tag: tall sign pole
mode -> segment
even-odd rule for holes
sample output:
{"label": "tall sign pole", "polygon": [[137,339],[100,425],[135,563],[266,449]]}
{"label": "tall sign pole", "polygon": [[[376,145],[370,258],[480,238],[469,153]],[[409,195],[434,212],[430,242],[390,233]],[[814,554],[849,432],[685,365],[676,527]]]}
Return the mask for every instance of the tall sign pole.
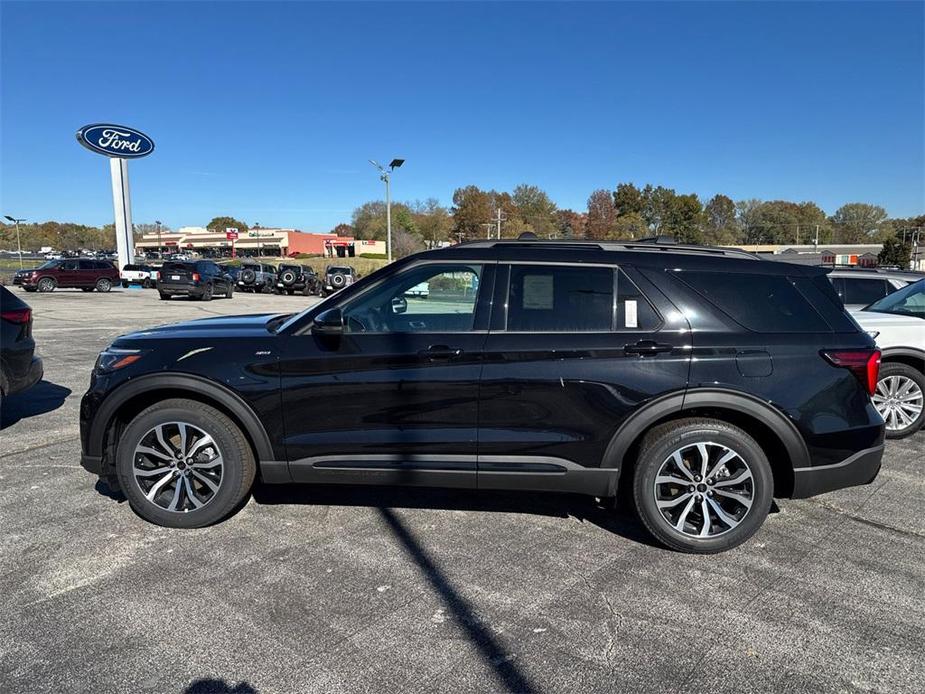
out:
{"label": "tall sign pole", "polygon": [[83,127],[76,134],[78,142],[89,150],[110,158],[110,167],[116,240],[119,268],[131,263],[134,258],[134,244],[128,169],[128,160],[146,156],[154,150],[153,140],[142,132],[125,126],[110,124],[92,124]]}

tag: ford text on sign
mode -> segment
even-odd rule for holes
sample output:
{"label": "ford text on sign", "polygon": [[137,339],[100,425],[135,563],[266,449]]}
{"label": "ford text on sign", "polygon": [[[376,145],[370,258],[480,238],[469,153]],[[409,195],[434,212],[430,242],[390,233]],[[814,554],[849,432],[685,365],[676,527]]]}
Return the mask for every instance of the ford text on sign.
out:
{"label": "ford text on sign", "polygon": [[129,127],[111,124],[93,124],[82,127],[77,133],[77,139],[83,146],[97,153],[116,158],[138,158],[150,154],[154,149],[153,140],[142,132]]}

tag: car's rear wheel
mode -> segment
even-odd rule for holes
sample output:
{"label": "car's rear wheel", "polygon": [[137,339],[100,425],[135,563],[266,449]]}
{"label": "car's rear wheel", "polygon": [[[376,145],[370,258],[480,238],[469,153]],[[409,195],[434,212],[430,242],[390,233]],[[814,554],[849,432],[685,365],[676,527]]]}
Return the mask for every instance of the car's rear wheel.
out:
{"label": "car's rear wheel", "polygon": [[146,278],[143,282],[143,288],[148,289],[152,287],[152,281],[150,278]]}
{"label": "car's rear wheel", "polygon": [[227,416],[209,405],[185,399],[168,399],[151,406],[138,415],[126,428],[118,444],[116,465],[120,485],[133,509],[144,519],[159,525],[182,528],[204,527],[225,518],[243,499],[250,490],[256,471],[254,456],[242,432]]}
{"label": "car's rear wheel", "polygon": [[227,288],[225,295],[225,297],[229,299],[233,298],[234,290],[235,289],[234,284],[229,282]]}
{"label": "car's rear wheel", "polygon": [[160,300],[169,300],[171,295],[167,293],[163,292],[159,292],[159,296]]}
{"label": "car's rear wheel", "polygon": [[97,281],[95,286],[96,290],[104,293],[110,291],[112,287],[112,281],[107,278],[101,278]]}
{"label": "car's rear wheel", "polygon": [[53,278],[49,277],[44,278],[40,279],[37,285],[37,290],[44,293],[51,292],[57,287],[57,282]]}
{"label": "car's rear wheel", "polygon": [[211,301],[213,294],[213,287],[211,284],[207,284],[204,289],[201,298],[202,301]]}
{"label": "car's rear wheel", "polygon": [[773,476],[767,457],[757,442],[740,428],[723,421],[697,418],[674,421],[654,428],[644,438],[634,472],[633,491],[636,509],[642,522],[657,540],[674,550],[692,553],[715,553],[735,547],[753,536],[768,515],[773,494]]}
{"label": "car's rear wheel", "polygon": [[877,387],[872,397],[872,402],[883,418],[886,425],[885,430],[886,437],[893,439],[903,438],[917,432],[925,422],[925,374],[904,363],[891,362],[881,365]]}
{"label": "car's rear wheel", "polygon": [[129,282],[126,280],[122,280],[121,283],[122,288],[127,289],[129,286]]}

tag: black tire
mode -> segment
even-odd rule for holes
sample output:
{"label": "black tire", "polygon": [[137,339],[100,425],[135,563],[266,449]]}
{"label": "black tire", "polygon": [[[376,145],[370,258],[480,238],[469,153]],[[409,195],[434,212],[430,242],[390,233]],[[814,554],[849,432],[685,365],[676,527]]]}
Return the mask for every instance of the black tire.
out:
{"label": "black tire", "polygon": [[[750,539],[762,525],[770,510],[773,492],[773,475],[765,453],[757,442],[743,430],[724,421],[704,418],[692,418],[672,421],[654,428],[644,437],[633,473],[633,497],[638,517],[656,540],[673,550],[689,553],[709,554],[728,550]],[[729,464],[750,472],[751,478],[745,484],[751,489],[741,493],[743,497],[751,493],[751,507],[713,495],[713,489],[720,490],[720,484],[713,488],[714,478],[705,481],[697,477],[698,470],[692,470],[696,483],[685,480],[683,485],[663,484],[661,488],[676,491],[679,500],[686,496],[689,501],[673,505],[669,513],[684,513],[679,519],[684,528],[688,528],[685,518],[702,518],[701,504],[706,507],[709,523],[700,522],[700,531],[707,528],[708,536],[701,537],[679,530],[664,516],[659,506],[656,489],[656,479],[663,464],[670,465],[669,460],[674,452],[691,446],[696,451],[699,443],[711,445],[707,452],[724,448],[738,454]],[[720,510],[739,509],[728,514],[739,513],[737,525],[722,530],[723,524],[712,509],[717,502],[728,505]],[[724,475],[714,473],[715,479],[726,484]],[[693,517],[683,510],[690,504]],[[707,466],[716,465],[717,459],[712,459]],[[729,476],[730,480],[738,478],[738,472]],[[723,465],[719,472],[727,471],[727,466]],[[731,488],[723,486],[722,492]],[[722,531],[710,535],[715,530]]]}
{"label": "black tire", "polygon": [[345,286],[347,281],[346,275],[338,272],[331,275],[329,279],[330,285],[336,290],[341,288]]}
{"label": "black tire", "polygon": [[311,288],[310,283],[306,282],[306,283],[302,289],[301,292],[303,296],[309,296],[313,293]]}
{"label": "black tire", "polygon": [[150,278],[146,278],[143,282],[143,288],[148,289],[152,288],[153,284],[152,285],[152,281]]}
{"label": "black tire", "polygon": [[163,292],[158,292],[160,300],[169,300],[171,295]]}
{"label": "black tire", "polygon": [[[183,399],[168,399],[153,405],[140,413],[126,428],[119,441],[116,454],[116,468],[120,486],[133,510],[146,521],[162,526],[180,528],[197,528],[210,525],[223,519],[234,510],[250,491],[256,472],[256,465],[252,450],[240,429],[222,412],[200,402]],[[200,508],[179,512],[167,510],[146,498],[133,474],[135,448],[147,433],[156,426],[174,422],[186,422],[211,436],[221,454],[223,462],[221,481],[213,497]]]}
{"label": "black tire", "polygon": [[[911,366],[900,362],[889,362],[881,365],[878,380],[878,391],[875,392],[874,403],[887,423],[884,436],[889,439],[901,439],[916,433],[925,425],[925,406],[910,424],[903,426],[897,415],[896,423],[894,424],[888,412],[884,412],[877,400],[880,395],[881,384],[888,384],[887,379],[896,379],[901,385],[904,380],[912,382],[912,387],[917,388],[919,394],[925,394],[925,374]],[[917,400],[917,404],[921,405],[923,401]]]}
{"label": "black tire", "polygon": [[241,271],[240,276],[241,281],[248,285],[253,284],[256,280],[256,273],[252,268],[247,268]]}
{"label": "black tire", "polygon": [[86,292],[90,292],[94,291],[94,287],[83,287],[82,286],[81,291]]}
{"label": "black tire", "polygon": [[121,283],[121,285],[123,289],[127,289],[129,286],[129,282],[126,280],[122,280]]}
{"label": "black tire", "polygon": [[37,291],[35,287],[23,287],[23,290],[30,293]]}
{"label": "black tire", "polygon": [[55,279],[51,277],[42,277],[37,284],[37,291],[42,293],[46,293],[54,291],[57,286],[57,283]]}
{"label": "black tire", "polygon": [[112,287],[112,280],[105,278],[99,278],[96,283],[95,288],[98,292],[106,293],[110,291]]}
{"label": "black tire", "polygon": [[206,302],[211,301],[213,296],[213,288],[212,284],[207,284],[204,289],[202,294],[199,300]]}
{"label": "black tire", "polygon": [[233,298],[235,288],[233,283],[229,282],[228,286],[224,297],[229,299]]}
{"label": "black tire", "polygon": [[297,276],[296,272],[292,270],[286,270],[279,275],[279,280],[284,286],[288,287],[292,285],[296,282]]}

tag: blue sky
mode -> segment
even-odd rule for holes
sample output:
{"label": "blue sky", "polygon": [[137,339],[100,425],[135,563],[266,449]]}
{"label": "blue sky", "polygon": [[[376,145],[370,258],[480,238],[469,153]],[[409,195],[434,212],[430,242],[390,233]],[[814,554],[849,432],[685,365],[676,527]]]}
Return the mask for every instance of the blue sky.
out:
{"label": "blue sky", "polygon": [[107,161],[79,147],[73,134],[83,124],[103,121],[135,126],[156,140],[155,154],[130,164],[135,223],[160,220],[173,227],[204,224],[215,215],[230,214],[250,223],[327,231],[364,201],[383,197],[382,186],[366,159],[406,158],[407,164],[393,176],[394,197],[401,200],[435,197],[449,205],[454,188],[468,184],[507,190],[524,181],[544,187],[560,206],[583,210],[590,191],[622,181],[653,182],[706,198],[719,191],[738,198],[815,200],[830,214],[843,202],[865,201],[883,205],[895,217],[925,213],[925,12],[923,3],[512,4],[118,3],[1,3],[0,8],[0,214],[100,224],[113,221]]}

